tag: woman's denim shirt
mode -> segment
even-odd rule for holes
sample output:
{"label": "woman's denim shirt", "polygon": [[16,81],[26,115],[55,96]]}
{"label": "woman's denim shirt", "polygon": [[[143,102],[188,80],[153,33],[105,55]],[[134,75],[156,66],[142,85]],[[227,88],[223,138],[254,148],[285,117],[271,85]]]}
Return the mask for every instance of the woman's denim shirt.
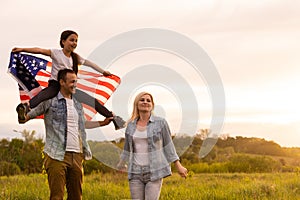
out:
{"label": "woman's denim shirt", "polygon": [[[147,134],[148,148],[150,164],[150,172],[151,176],[150,177],[151,181],[153,181],[171,175],[171,168],[169,163],[179,160],[179,158],[176,152],[174,145],[172,141],[170,130],[166,120],[162,118],[151,115],[150,119],[147,126]],[[128,123],[125,133],[125,140],[124,149],[120,158],[124,161],[129,161],[128,173],[129,181],[132,177],[132,173],[140,173],[135,171],[133,167],[133,135],[136,130],[137,118],[131,122]]]}
{"label": "woman's denim shirt", "polygon": [[[46,131],[46,138],[44,150],[45,153],[52,158],[63,162],[66,148],[67,136],[67,111],[66,100],[59,91],[57,96],[51,99],[45,101],[41,103],[35,108],[30,111],[28,115],[31,119],[43,114],[44,114],[44,120]],[[82,146],[82,150],[86,160],[92,159],[92,154],[89,146],[86,140],[86,135],[84,123],[85,123],[84,114],[82,106],[75,98],[73,98],[74,106],[78,113],[79,119],[78,123],[79,127],[79,135],[81,136]]]}

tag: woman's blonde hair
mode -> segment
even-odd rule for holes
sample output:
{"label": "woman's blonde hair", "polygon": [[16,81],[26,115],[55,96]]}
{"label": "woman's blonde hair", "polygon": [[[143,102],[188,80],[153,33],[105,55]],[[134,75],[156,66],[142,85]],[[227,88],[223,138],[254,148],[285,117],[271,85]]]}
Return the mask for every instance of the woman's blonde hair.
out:
{"label": "woman's blonde hair", "polygon": [[135,119],[140,117],[140,115],[138,109],[138,102],[142,96],[147,95],[149,95],[151,99],[152,104],[152,108],[151,113],[151,115],[154,108],[154,104],[153,97],[150,93],[146,92],[142,92],[138,94],[135,98],[133,105],[133,109],[131,117],[129,121],[131,121],[135,120]]}

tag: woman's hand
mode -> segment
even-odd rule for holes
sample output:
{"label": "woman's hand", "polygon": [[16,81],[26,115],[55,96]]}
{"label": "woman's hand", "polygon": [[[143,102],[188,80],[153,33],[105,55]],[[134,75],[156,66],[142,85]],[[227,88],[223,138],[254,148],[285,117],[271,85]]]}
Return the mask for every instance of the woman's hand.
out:
{"label": "woman's hand", "polygon": [[179,160],[176,160],[178,161],[174,161],[176,162],[174,163],[180,176],[184,178],[186,178],[188,174],[188,170],[184,167],[182,166]]}
{"label": "woman's hand", "polygon": [[119,171],[126,172],[127,170],[127,166],[125,162],[121,160],[120,160],[118,164],[117,163],[117,168]]}

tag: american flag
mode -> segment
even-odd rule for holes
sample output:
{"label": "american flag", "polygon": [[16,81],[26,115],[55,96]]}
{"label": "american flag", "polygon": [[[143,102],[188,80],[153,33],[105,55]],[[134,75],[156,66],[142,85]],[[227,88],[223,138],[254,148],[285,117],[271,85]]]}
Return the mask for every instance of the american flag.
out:
{"label": "american flag", "polygon": [[[22,103],[26,102],[36,95],[39,91],[48,86],[48,80],[50,76],[51,69],[52,63],[44,59],[36,57],[31,55],[11,52],[10,60],[8,68],[8,73],[18,82],[19,88],[20,99]],[[120,83],[120,77],[113,75],[109,76],[105,76],[86,70],[82,67],[78,72],[78,77],[77,88],[81,89],[91,96],[95,97],[103,106],[116,89]],[[97,112],[91,107],[83,104],[86,119],[90,121]]]}

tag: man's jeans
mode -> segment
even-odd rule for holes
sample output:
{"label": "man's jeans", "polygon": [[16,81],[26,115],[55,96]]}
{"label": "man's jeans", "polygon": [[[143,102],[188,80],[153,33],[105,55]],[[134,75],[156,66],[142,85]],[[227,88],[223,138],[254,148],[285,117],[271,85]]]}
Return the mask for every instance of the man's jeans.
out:
{"label": "man's jeans", "polygon": [[[163,180],[162,178],[157,180],[153,181],[150,180],[150,172],[149,167],[140,167],[140,173],[133,173],[132,175],[132,179],[129,180],[130,191],[131,193],[131,198],[134,200],[158,200],[160,195],[161,188]],[[134,167],[137,168],[137,166]]]}
{"label": "man's jeans", "polygon": [[62,161],[55,160],[46,155],[44,163],[46,171],[48,176],[48,180],[50,191],[50,200],[63,200],[65,187],[66,185],[68,196],[68,200],[82,200],[82,186],[83,168],[82,164],[83,160],[83,153],[66,152],[65,155],[64,160]]}

